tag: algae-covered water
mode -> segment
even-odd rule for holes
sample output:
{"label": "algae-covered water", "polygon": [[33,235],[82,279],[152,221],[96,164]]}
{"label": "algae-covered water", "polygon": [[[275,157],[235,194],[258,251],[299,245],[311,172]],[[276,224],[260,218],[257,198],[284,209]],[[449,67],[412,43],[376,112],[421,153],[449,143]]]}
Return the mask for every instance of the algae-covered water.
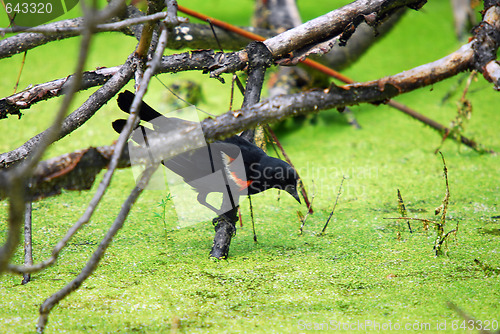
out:
{"label": "algae-covered water", "polygon": [[[400,331],[420,333],[467,332],[471,325],[446,303],[452,303],[490,329],[498,329],[500,317],[500,211],[499,204],[500,166],[497,155],[481,154],[448,140],[441,148],[447,164],[450,195],[445,231],[459,230],[445,245],[446,255],[437,258],[433,249],[436,233],[432,225],[426,231],[420,221],[412,221],[412,234],[404,221],[384,219],[399,216],[397,190],[401,191],[409,218],[437,219],[433,210],[441,204],[446,191],[441,157],[433,153],[442,140],[438,133],[388,106],[359,105],[351,108],[362,129],[354,129],[338,111],[325,111],[299,122],[291,120],[274,128],[302,178],[311,197],[313,193],[315,214],[308,216],[302,236],[297,211],[306,212],[292,197],[273,190],[252,197],[258,243],[254,243],[248,201],[242,203],[243,228],[238,226],[227,261],[213,261],[208,258],[214,232],[210,219],[187,226],[178,220],[171,200],[163,208],[160,204],[169,190],[145,190],[94,274],[75,292],[61,302],[50,315],[47,333],[290,333],[338,331]],[[29,285],[21,285],[21,277],[9,274],[0,277],[0,333],[34,333],[40,303],[77,276],[113,221],[134,182],[131,170],[119,170],[93,219],[73,238],[54,266],[34,276]],[[442,57],[457,49],[448,2],[431,2],[419,12],[407,12],[399,26],[344,73],[358,80],[369,80],[399,72]],[[82,214],[92,195],[94,192],[68,192],[33,204],[33,237],[35,261],[46,259],[61,236]],[[464,134],[488,148],[499,151],[500,97],[482,77],[471,83],[467,97],[473,105],[472,118],[466,123]],[[78,39],[57,42],[29,52],[19,87],[66,76],[73,69]],[[466,80],[451,79],[397,98],[397,100],[444,124],[453,121]],[[90,146],[109,145],[117,138],[109,123],[121,115],[113,101],[102,108],[90,122],[54,146],[47,156],[54,156]],[[20,119],[0,120],[1,152],[15,148],[48,125],[60,100],[37,104]],[[134,49],[135,40],[116,34],[106,34],[95,39],[88,67],[118,65]],[[229,104],[229,87],[198,73],[160,76],[167,85],[187,79],[201,82],[204,95],[200,108],[217,113],[224,112]],[[23,56],[0,61],[2,95],[10,95]],[[197,9],[233,23],[247,24],[252,2],[244,1],[238,12],[219,13],[205,3]],[[170,94],[154,80],[145,100],[151,105],[165,108],[165,96]],[[330,10],[330,2],[314,6],[301,4],[307,19]],[[346,176],[334,215],[324,235],[319,234],[331,211],[342,177]],[[6,237],[7,202],[0,202],[0,235]],[[13,260],[19,264],[23,257],[20,249]],[[90,93],[81,92],[74,107]],[[443,102],[443,98],[458,85],[451,98]],[[46,58],[55,52],[58,59]]]}

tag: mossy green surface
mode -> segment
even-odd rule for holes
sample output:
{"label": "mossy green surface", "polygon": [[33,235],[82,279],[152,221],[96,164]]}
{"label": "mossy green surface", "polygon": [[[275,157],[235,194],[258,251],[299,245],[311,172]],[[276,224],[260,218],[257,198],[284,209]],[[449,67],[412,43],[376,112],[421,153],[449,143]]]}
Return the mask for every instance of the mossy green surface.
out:
{"label": "mossy green surface", "polygon": [[[363,129],[353,129],[337,111],[322,111],[314,122],[309,117],[303,122],[291,121],[276,127],[280,139],[305,182],[310,196],[314,193],[315,214],[309,216],[301,236],[296,210],[307,211],[289,196],[272,190],[252,197],[258,242],[254,244],[247,200],[242,205],[243,222],[231,244],[229,260],[214,262],[208,258],[214,232],[210,219],[185,228],[177,219],[173,205],[166,205],[166,237],[159,204],[166,191],[144,191],[93,275],[75,292],[62,301],[51,313],[46,333],[163,333],[176,330],[180,333],[278,333],[324,332],[342,324],[352,325],[342,332],[361,330],[360,324],[372,323],[373,332],[382,332],[386,326],[412,326],[412,332],[454,332],[452,325],[460,325],[463,319],[445,303],[451,302],[481,321],[500,321],[500,256],[499,205],[500,166],[497,155],[482,155],[448,140],[441,148],[447,163],[451,197],[446,232],[459,225],[458,235],[447,244],[447,256],[434,257],[435,230],[424,231],[420,222],[413,223],[414,233],[409,233],[405,222],[383,219],[397,216],[397,188],[402,194],[410,217],[434,219],[434,209],[440,205],[445,192],[442,160],[434,151],[442,141],[436,132],[388,106],[361,105],[351,108]],[[29,285],[20,285],[21,277],[5,273],[0,279],[0,333],[34,333],[40,303],[77,276],[113,221],[134,182],[131,170],[119,170],[93,219],[71,241],[54,266],[34,275]],[[345,72],[357,80],[369,80],[395,73],[443,57],[461,45],[455,41],[448,2],[429,2],[421,12],[408,11],[399,26]],[[33,237],[35,262],[45,259],[66,230],[81,216],[95,189],[88,192],[69,192],[33,204]],[[499,123],[499,94],[480,76],[467,95],[475,109],[464,134],[489,148],[500,152]],[[54,43],[29,52],[20,87],[66,76],[74,66],[78,38]],[[91,146],[109,145],[116,137],[109,122],[123,116],[113,102],[103,107],[91,121],[57,144],[48,152],[48,157]],[[61,101],[56,99],[27,110],[20,121],[13,117],[0,121],[0,152],[13,149],[46,127]],[[459,77],[401,96],[397,100],[446,125],[454,118],[464,83],[448,102],[440,102]],[[135,44],[134,40],[114,33],[96,37],[87,67],[112,66],[122,63]],[[229,87],[196,72],[183,75],[161,75],[167,84],[186,78],[202,82],[205,98],[200,107],[215,113],[225,112],[229,103]],[[21,55],[0,61],[0,95],[10,94],[18,73]],[[215,12],[205,1],[198,10],[234,23],[247,24],[250,15]],[[164,105],[164,96],[168,94],[155,79],[145,99],[153,106]],[[342,176],[346,175],[341,196],[325,236],[319,234],[332,208]],[[329,10],[329,2],[321,5],[303,6],[304,17],[311,18]],[[0,233],[5,239],[8,202],[0,202]],[[89,91],[80,93],[73,106],[87,98]],[[12,261],[21,264],[23,256],[20,248]],[[477,258],[485,267],[475,264]]]}

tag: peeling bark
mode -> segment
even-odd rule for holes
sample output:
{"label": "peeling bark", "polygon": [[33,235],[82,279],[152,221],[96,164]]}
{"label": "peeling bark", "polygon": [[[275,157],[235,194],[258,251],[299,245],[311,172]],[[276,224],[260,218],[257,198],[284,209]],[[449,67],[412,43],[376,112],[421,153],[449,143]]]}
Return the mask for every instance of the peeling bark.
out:
{"label": "peeling bark", "polygon": [[481,72],[486,80],[493,83],[496,90],[500,90],[500,65],[497,59],[497,52],[500,45],[500,3],[497,1],[485,1],[485,8],[482,22],[474,29],[473,33],[475,38],[473,42],[474,56],[474,61],[473,68]]}

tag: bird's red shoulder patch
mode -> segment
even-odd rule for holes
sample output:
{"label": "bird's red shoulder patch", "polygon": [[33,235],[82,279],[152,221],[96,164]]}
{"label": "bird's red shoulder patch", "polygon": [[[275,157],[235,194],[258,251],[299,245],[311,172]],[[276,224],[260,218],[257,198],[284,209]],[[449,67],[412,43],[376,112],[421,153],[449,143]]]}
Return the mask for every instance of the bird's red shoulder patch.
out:
{"label": "bird's red shoulder patch", "polygon": [[242,191],[248,188],[253,181],[251,180],[246,180],[239,176],[236,172],[231,170],[231,168],[230,164],[237,159],[231,157],[225,153],[223,152],[222,151],[222,156],[224,167],[226,171],[228,176],[239,186],[239,191]]}

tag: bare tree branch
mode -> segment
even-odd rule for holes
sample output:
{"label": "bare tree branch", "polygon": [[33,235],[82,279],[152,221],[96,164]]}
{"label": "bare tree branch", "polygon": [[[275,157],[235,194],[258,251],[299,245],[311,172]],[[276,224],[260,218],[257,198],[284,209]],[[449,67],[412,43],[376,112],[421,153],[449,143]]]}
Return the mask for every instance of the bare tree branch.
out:
{"label": "bare tree branch", "polygon": [[[89,190],[92,186],[98,173],[109,165],[116,146],[91,147],[86,149],[74,151],[39,163],[29,181],[29,187],[27,193],[28,200],[36,200],[60,194],[62,189],[69,190]],[[128,151],[126,149],[119,159],[117,167],[120,168],[130,167],[130,163]],[[6,199],[6,193],[0,188],[0,200]]]}
{"label": "bare tree branch", "polygon": [[[120,212],[112,226],[87,264],[78,277],[47,299],[40,307],[40,314],[37,331],[42,334],[47,323],[49,314],[52,309],[57,303],[79,287],[85,279],[89,277],[96,268],[105,251],[111,242],[114,236],[121,228],[132,206],[148,183],[150,178],[159,165],[155,165],[146,169],[143,173],[137,185],[122,206]],[[113,155],[114,168],[124,148],[125,140],[130,134],[134,126],[137,122],[137,112],[143,96],[147,89],[150,80],[161,62],[161,58],[167,42],[167,32],[166,25],[168,24],[172,26],[177,24],[177,2],[174,0],[166,0],[165,3],[168,7],[168,14],[165,22],[161,22],[161,30],[159,40],[153,57],[141,80],[138,84],[138,91],[130,109],[130,115],[120,136],[117,148]],[[150,9],[158,12],[163,7],[159,4],[155,5],[150,3]],[[112,175],[114,169],[110,169],[107,174]]]}
{"label": "bare tree branch", "polygon": [[425,3],[425,1],[413,0],[359,0],[310,21],[295,28],[291,29],[265,41],[265,44],[272,53],[275,59],[286,57],[288,53],[298,50],[310,44],[317,44],[328,40],[344,32],[348,25],[354,23],[356,25],[367,19],[364,17],[371,15],[369,22],[373,22],[373,16],[377,20],[397,9],[406,6],[414,6],[419,7]]}
{"label": "bare tree branch", "polygon": [[458,73],[469,69],[472,63],[474,53],[472,49],[472,42],[464,45],[458,50],[451,54],[445,57],[430,63],[390,76],[376,80],[363,83],[355,83],[344,87],[350,87],[371,86],[377,84],[382,87],[386,84],[390,84],[398,89],[401,94],[419,88],[430,85],[456,75]]}
{"label": "bare tree branch", "polygon": [[[99,89],[95,92],[78,108],[65,119],[59,132],[57,139],[61,139],[82,125],[89,119],[107,102],[122,89],[122,87],[131,79],[134,59],[131,55],[117,73]],[[0,154],[0,168],[7,168],[25,158],[39,142],[47,130],[33,137],[21,146],[14,150],[6,153]]]}
{"label": "bare tree branch", "polygon": [[108,247],[111,243],[114,237],[122,227],[133,205],[142,192],[146,188],[148,181],[158,166],[147,168],[134,188],[126,200],[122,205],[119,213],[115,220],[96,250],[79,275],[60,290],[45,300],[43,304],[40,307],[40,314],[37,329],[37,333],[43,333],[48,320],[48,316],[50,312],[58,303],[72,292],[78,289],[85,280],[94,272]]}
{"label": "bare tree branch", "polygon": [[[50,42],[80,35],[80,31],[68,31],[55,35],[46,35],[38,33],[22,33],[0,40],[0,59],[10,57],[16,54],[24,52]],[[81,27],[83,22],[83,18],[78,18],[74,19],[70,19],[56,22],[40,26],[42,28],[55,30],[59,29],[63,30],[69,27]]]}
{"label": "bare tree branch", "polygon": [[[64,21],[60,21],[53,24],[48,24],[26,29],[22,28],[15,29],[17,28],[0,29],[0,34],[7,32],[13,32],[22,31],[25,33],[37,33],[47,35],[57,35],[77,32],[75,36],[81,34],[84,30],[84,26],[81,24],[75,25],[63,24],[63,22],[72,21],[70,20],[66,20]],[[99,24],[95,26],[93,32],[95,33],[99,32],[120,31],[129,26],[141,24],[148,22],[158,21],[167,18],[167,12],[161,12],[153,14],[141,16],[110,23]],[[11,30],[13,31],[6,31]]]}
{"label": "bare tree branch", "polygon": [[[38,102],[62,95],[66,90],[73,76],[67,77],[40,84],[34,86],[23,91],[4,98],[0,99],[0,119],[6,118],[8,114],[22,116],[20,110],[29,108],[34,104]],[[81,83],[79,86],[79,90],[85,90],[92,87],[102,85],[105,83],[120,70],[121,66],[118,66],[110,68],[103,68],[92,71],[83,72]]]}
{"label": "bare tree branch", "polygon": [[474,66],[473,68],[481,72],[486,80],[493,83],[496,90],[500,90],[500,65],[497,59],[497,53],[500,43],[500,3],[497,1],[486,1],[483,17],[483,21],[474,30],[474,39],[473,43],[474,55]]}
{"label": "bare tree branch", "polygon": [[[193,61],[187,53],[172,56],[167,62],[172,61],[172,68],[162,68],[161,72],[174,72],[183,70],[196,69],[207,70],[211,71],[211,76],[215,77],[224,72],[232,72],[243,69],[246,64],[248,57],[246,50],[241,52],[225,54],[215,54],[214,59],[202,59],[198,66],[189,66]],[[58,81],[47,85],[40,86],[38,85],[25,92],[22,92],[0,100],[0,119],[4,117],[8,114],[19,114],[19,110],[28,108],[34,103],[60,94],[64,81]],[[100,75],[99,70],[94,73],[89,72],[90,80],[83,83],[83,88],[101,84],[110,74],[113,70],[102,71],[103,76]],[[293,29],[285,32],[288,36],[292,30],[296,33],[300,33],[312,25],[311,21],[301,26],[302,28],[296,31]],[[178,26],[171,30],[187,34],[192,38],[192,36],[182,26]],[[265,41],[266,44],[272,45],[276,43],[276,36]],[[197,58],[204,54],[208,56],[209,51],[204,50],[197,53]],[[311,44],[313,41],[301,39],[300,36],[296,36],[301,42]],[[342,14],[345,10],[338,10],[330,13],[338,13],[333,16]],[[178,34],[173,40],[185,40],[185,37],[180,38]],[[303,48],[306,44],[302,45],[294,44],[295,46]],[[319,26],[314,29],[325,29],[327,28]],[[206,36],[200,36],[201,39],[207,40]],[[349,8],[350,11],[355,11],[355,8]],[[143,52],[141,47],[138,51]],[[352,12],[350,16],[355,16]],[[98,74],[97,78],[93,75]],[[360,15],[363,15],[360,9]],[[326,14],[323,18],[330,14]],[[327,19],[323,19],[320,23]]]}
{"label": "bare tree branch", "polygon": [[[161,34],[159,43],[155,54],[139,85],[139,89],[132,105],[130,115],[124,128],[112,152],[111,161],[108,166],[108,169],[101,182],[98,189],[83,215],[72,227],[54,248],[50,257],[41,263],[31,266],[9,266],[9,270],[16,272],[37,272],[55,263],[61,251],[76,232],[85,224],[89,221],[98,205],[111,181],[111,179],[116,168],[127,164],[123,159],[127,159],[127,154],[122,156],[125,146],[135,124],[137,119],[137,111],[142,97],[146,91],[148,84],[160,61],[166,44],[167,34],[167,28],[163,27]],[[94,164],[90,171],[86,171],[85,178],[92,177],[92,173],[97,173],[97,169],[102,169],[102,165],[106,164],[110,153],[108,148],[105,150],[98,150],[88,149],[83,151],[70,154],[66,157],[59,158],[54,161],[62,161],[61,164],[54,164],[53,161],[40,166],[39,170],[38,179],[35,179],[35,187],[32,192],[34,196],[50,195],[51,190],[56,192],[63,187],[69,187],[69,189],[74,189],[80,186],[87,188],[92,185],[93,181],[76,183],[72,181],[74,176],[71,172],[79,173],[83,170],[78,168],[74,171],[77,164],[86,156],[90,159],[97,157],[97,160],[104,160]],[[47,166],[49,167],[49,176],[44,173]],[[133,67],[124,65],[122,68],[130,69]],[[115,86],[110,86],[107,90],[112,90]],[[36,185],[40,187],[38,195]],[[39,183],[36,181],[42,179]],[[41,189],[45,189],[42,193]],[[1,180],[2,173],[0,173]]]}
{"label": "bare tree branch", "polygon": [[[176,54],[169,56],[163,56],[156,73],[171,73],[194,70],[208,71],[215,68],[226,66],[232,62],[240,62],[238,55],[234,53],[226,54],[209,50],[199,50]],[[0,100],[0,119],[6,118],[8,114],[21,116],[20,110],[29,108],[38,102],[62,95],[68,83],[70,76],[34,86],[26,90],[1,99]],[[84,72],[80,88],[82,90],[105,84],[111,78],[121,70],[124,71],[123,66],[132,66],[132,60],[125,65],[99,69],[92,71]],[[0,169],[2,159],[0,154]]]}
{"label": "bare tree branch", "polygon": [[[83,68],[87,57],[91,36],[91,29],[98,21],[89,19],[82,39],[80,52],[76,67],[75,76],[70,85],[61,106],[51,127],[45,131],[31,147],[31,149],[23,158],[23,163],[19,165],[14,169],[8,172],[7,179],[8,186],[7,193],[10,199],[9,226],[9,230],[7,240],[0,250],[0,275],[5,269],[7,264],[19,242],[19,230],[24,220],[25,204],[25,182],[30,176],[34,168],[48,147],[57,139],[57,135],[62,126],[62,122],[71,102],[78,85],[81,79]],[[92,17],[95,18],[101,17],[90,11],[86,13],[86,18]],[[106,15],[110,12],[105,9]]]}

